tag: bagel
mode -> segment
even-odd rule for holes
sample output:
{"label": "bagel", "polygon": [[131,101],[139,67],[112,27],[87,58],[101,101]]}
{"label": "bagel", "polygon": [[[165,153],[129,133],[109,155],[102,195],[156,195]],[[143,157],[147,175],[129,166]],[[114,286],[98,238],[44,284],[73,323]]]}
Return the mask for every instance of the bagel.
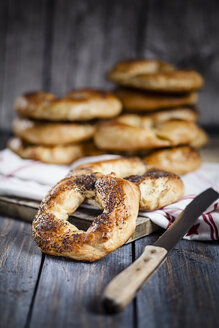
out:
{"label": "bagel", "polygon": [[165,73],[173,71],[175,69],[174,66],[166,62],[153,59],[144,59],[136,60],[132,59],[134,60],[126,60],[118,62],[113,68],[107,75],[109,79],[116,82],[123,81],[130,79],[140,74],[151,74],[160,72]]}
{"label": "bagel", "polygon": [[204,130],[198,127],[196,138],[195,138],[191,141],[190,146],[197,149],[204,147],[208,142],[208,136]]}
{"label": "bagel", "polygon": [[[139,206],[139,190],[133,183],[112,175],[93,174],[89,175],[71,176],[64,179],[55,185],[43,201],[36,217],[33,221],[33,237],[40,250],[45,253],[58,256],[65,256],[72,259],[91,262],[99,259],[123,245],[131,236],[134,233]],[[99,206],[105,211],[95,219],[87,231],[79,230],[67,221],[69,216],[78,208],[85,199],[94,198]]]}
{"label": "bagel", "polygon": [[142,112],[153,111],[157,109],[172,108],[188,105],[192,106],[196,104],[197,100],[197,93],[193,92],[188,93],[184,94],[160,94],[158,93],[156,94],[148,92],[140,91],[128,88],[118,88],[115,92],[122,102],[124,107],[124,110],[128,112]]}
{"label": "bagel", "polygon": [[72,144],[52,146],[42,145],[35,145],[24,142],[23,140],[17,137],[13,137],[9,139],[7,146],[8,148],[22,158],[26,159],[30,159],[50,164],[54,164],[67,165],[71,164],[78,159],[82,157],[88,156],[92,156],[101,155],[105,154],[106,152],[96,148],[92,142],[87,142],[79,144]]}
{"label": "bagel", "polygon": [[[190,70],[176,70],[169,64],[154,60],[153,61],[144,59],[144,60],[139,62],[131,61],[133,62],[127,61],[118,63],[108,74],[108,78],[112,81],[120,84],[124,86],[128,86],[134,88],[159,92],[188,92],[200,89],[203,85],[204,82],[202,76],[198,72]],[[147,69],[144,68],[146,65]]]}
{"label": "bagel", "polygon": [[15,109],[18,114],[25,117],[36,119],[55,121],[79,121],[90,120],[98,118],[111,118],[117,115],[121,112],[122,106],[121,101],[116,96],[109,92],[87,89],[81,89],[72,91],[64,95],[63,98],[58,98],[53,94],[40,91],[36,92],[26,93],[18,97],[15,102]]}
{"label": "bagel", "polygon": [[29,143],[49,146],[54,145],[62,145],[72,143],[77,143],[89,139],[93,136],[95,129],[94,125],[88,124],[80,124],[68,122],[58,122],[60,123],[52,122],[42,122],[21,118],[17,118],[13,123],[13,130],[14,134]]}
{"label": "bagel", "polygon": [[[43,200],[41,204],[37,215],[33,221],[32,227],[34,240],[42,252],[53,255],[60,256],[65,256],[73,259],[92,262],[99,259],[113,251],[125,243],[131,236],[134,232],[136,225],[136,221],[140,204],[141,208],[148,209],[152,209],[163,206],[168,203],[178,200],[182,196],[184,189],[183,181],[176,175],[149,167],[142,161],[136,158],[131,159],[125,158],[111,160],[80,165],[69,173],[67,177],[56,184]],[[95,219],[87,231],[78,230],[76,227],[68,222],[68,218],[81,204],[84,200],[89,200],[105,212]],[[144,174],[140,176],[138,175],[133,175],[124,179],[111,172],[111,170],[115,171],[118,175],[123,176],[132,173]]]}
{"label": "bagel", "polygon": [[21,157],[25,159],[30,159],[50,164],[63,164],[67,165],[84,156],[85,156],[84,144],[72,144],[68,145],[50,146],[45,146],[28,144],[24,142],[19,138],[13,136],[8,142],[8,148]]}
{"label": "bagel", "polygon": [[[79,175],[79,176],[92,174],[96,172],[106,175],[111,172],[115,173],[115,175],[135,183],[139,187],[141,195],[140,198],[140,210],[154,210],[170,204],[180,199],[184,191],[184,186],[182,181],[176,174],[157,169],[147,165],[144,161],[139,158],[123,158],[108,160],[85,164],[83,164],[70,171],[69,176]],[[92,200],[88,202],[95,205],[95,201]]]}
{"label": "bagel", "polygon": [[160,138],[169,140],[171,146],[175,146],[185,144],[187,144],[193,147],[198,148],[199,148],[203,146],[207,143],[208,139],[207,135],[196,123],[187,121],[179,120],[169,120],[157,126],[157,136]]}
{"label": "bagel", "polygon": [[122,123],[128,124],[141,125],[145,127],[152,127],[170,120],[182,120],[187,121],[196,122],[198,118],[198,114],[196,110],[189,108],[175,108],[177,109],[165,110],[164,110],[144,115],[130,114],[124,114],[116,118],[116,121]]}
{"label": "bagel", "polygon": [[167,170],[172,172],[178,175],[182,175],[195,170],[199,168],[201,164],[201,159],[200,155],[197,150],[187,146],[181,147],[176,147],[169,149],[165,149],[154,152],[144,158],[145,162],[147,164],[162,170]]}
{"label": "bagel", "polygon": [[205,132],[193,122],[181,120],[171,120],[165,121],[157,125],[151,126],[148,125],[148,119],[134,114],[132,115],[123,115],[116,119],[106,122],[100,124],[95,133],[94,140],[96,146],[101,149],[116,151],[136,151],[157,148],[169,147],[186,144],[191,145],[194,147],[200,147],[206,144],[208,139]]}
{"label": "bagel", "polygon": [[121,177],[119,178],[124,178],[128,176],[135,175],[139,175],[139,176],[143,175],[146,171],[146,164],[144,161],[137,157],[129,158],[125,157],[121,157],[117,159],[116,159],[97,161],[95,162],[82,164],[71,170],[70,171],[68,176],[77,175],[88,175],[93,173],[98,172],[104,175],[108,175],[112,172],[117,176]]}

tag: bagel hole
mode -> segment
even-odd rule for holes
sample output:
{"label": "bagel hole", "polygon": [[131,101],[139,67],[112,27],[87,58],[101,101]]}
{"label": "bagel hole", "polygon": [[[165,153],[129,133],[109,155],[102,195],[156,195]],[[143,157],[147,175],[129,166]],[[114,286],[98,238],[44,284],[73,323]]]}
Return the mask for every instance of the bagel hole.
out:
{"label": "bagel hole", "polygon": [[87,208],[79,207],[79,209],[75,211],[72,215],[69,216],[68,221],[71,224],[75,225],[78,229],[86,231],[90,226],[95,218],[103,213],[103,211],[98,209],[91,208]]}

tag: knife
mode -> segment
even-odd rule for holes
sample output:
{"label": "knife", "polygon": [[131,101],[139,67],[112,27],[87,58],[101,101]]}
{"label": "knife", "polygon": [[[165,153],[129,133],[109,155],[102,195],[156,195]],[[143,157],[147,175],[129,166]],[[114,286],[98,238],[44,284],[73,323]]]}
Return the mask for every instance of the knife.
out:
{"label": "knife", "polygon": [[219,194],[213,189],[209,188],[194,198],[194,199],[177,218],[174,223],[172,223],[168,230],[165,231],[153,245],[147,245],[144,250],[141,256],[127,268],[115,277],[107,286],[104,291],[103,298],[103,306],[108,313],[115,313],[120,311],[123,309],[133,300],[137,293],[143,286],[146,282],[164,261],[168,253],[186,233],[197,219],[213,202],[219,198]]}

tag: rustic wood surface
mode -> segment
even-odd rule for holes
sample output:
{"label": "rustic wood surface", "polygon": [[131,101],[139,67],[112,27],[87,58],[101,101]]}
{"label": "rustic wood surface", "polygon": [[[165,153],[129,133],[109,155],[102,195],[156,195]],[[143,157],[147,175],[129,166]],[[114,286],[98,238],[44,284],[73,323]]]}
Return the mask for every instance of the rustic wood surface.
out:
{"label": "rustic wood surface", "polygon": [[31,225],[18,221],[0,217],[0,311],[1,315],[0,324],[1,327],[24,327],[26,323],[34,294],[34,291],[39,273],[42,255],[40,251],[34,245],[31,234]]}
{"label": "rustic wood surface", "polygon": [[[192,242],[184,240],[180,241],[168,256],[166,261],[139,293],[137,297],[122,313],[111,316],[104,313],[101,304],[103,291],[107,284],[120,272],[141,255],[145,246],[153,243],[158,237],[160,233],[156,233],[124,246],[101,260],[94,263],[82,263],[66,259],[62,257],[58,258],[41,254],[34,242],[31,235],[31,225],[28,223],[0,217],[0,328],[26,328],[45,327],[49,328],[88,327],[112,327],[167,328],[171,327],[182,328],[214,328],[219,325],[218,308],[219,283],[218,266],[219,250],[217,242]],[[8,135],[1,134],[0,147],[4,147]]]}
{"label": "rustic wood surface", "polygon": [[180,67],[197,69],[204,75],[206,82],[204,89],[200,94],[199,106],[201,115],[200,120],[202,125],[219,127],[218,98],[219,70],[219,46],[218,39],[219,27],[218,22],[219,2],[215,0],[208,1],[204,0],[177,0],[173,1],[155,0],[126,0],[124,5],[124,0],[79,0],[2,0],[0,4],[0,128],[10,129],[13,116],[13,106],[14,98],[25,91],[42,89],[60,94],[76,87],[87,87],[112,88],[113,84],[105,80],[105,72],[110,69],[115,62],[124,58],[151,57],[167,60],[172,62]]}
{"label": "rustic wood surface", "polygon": [[30,327],[100,327],[133,327],[134,307],[132,303],[127,307],[123,313],[115,316],[109,316],[104,314],[102,310],[101,301],[103,289],[108,282],[117,274],[129,265],[132,261],[132,247],[130,243],[119,249],[115,252],[97,262],[92,264],[86,263],[79,263],[62,258],[58,258],[47,256],[46,257],[41,275],[39,284],[33,309]]}
{"label": "rustic wood surface", "polygon": [[[218,311],[218,301],[217,303],[219,288],[218,263],[218,258],[219,252],[218,243],[192,242],[181,240],[171,252],[166,261],[138,295],[136,307],[139,328],[148,327],[152,328],[159,327],[169,328],[170,327],[215,327],[219,324]],[[135,256],[138,257],[143,251],[145,244],[144,240],[135,243]],[[147,243],[152,243],[156,240],[156,235],[145,238]]]}
{"label": "rustic wood surface", "polygon": [[[105,80],[105,73],[118,59],[148,56],[168,60],[182,67],[195,68],[203,74],[206,80],[206,85],[200,95],[199,105],[201,114],[200,122],[210,130],[214,124],[216,133],[219,125],[218,102],[219,64],[218,22],[219,2],[215,0],[209,1],[202,0],[196,1],[132,0],[98,0],[94,1],[84,0],[1,0],[0,5],[0,128],[10,131],[13,115],[13,106],[14,98],[24,91],[43,89],[60,94],[73,88],[88,86],[110,88],[114,86]],[[143,328],[172,327],[211,328],[219,326],[218,305],[219,286],[218,265],[218,247],[217,243],[180,241],[170,254],[165,263],[123,313],[114,316],[104,315],[101,306],[101,298],[104,288],[112,278],[140,256],[145,246],[154,242],[159,235],[159,232],[124,246],[100,261],[90,264],[42,255],[33,242],[30,224],[6,218],[0,218],[0,328],[65,327],[135,327]],[[0,147],[4,146],[10,132],[0,136]],[[218,148],[216,143],[213,148],[218,155]],[[209,148],[203,151],[209,156]]]}

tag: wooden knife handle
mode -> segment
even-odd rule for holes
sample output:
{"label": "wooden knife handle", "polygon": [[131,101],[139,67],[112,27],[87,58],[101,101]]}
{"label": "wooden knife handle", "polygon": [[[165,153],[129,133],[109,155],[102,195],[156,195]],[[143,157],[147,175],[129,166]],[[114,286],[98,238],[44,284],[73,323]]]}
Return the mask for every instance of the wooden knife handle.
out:
{"label": "wooden knife handle", "polygon": [[164,248],[150,245],[145,247],[144,251],[141,256],[126,269],[116,276],[107,286],[104,291],[103,300],[103,304],[106,311],[110,313],[115,313],[120,311],[128,305],[134,298],[139,290],[158,267],[162,263],[166,256],[167,252],[168,251]]}

